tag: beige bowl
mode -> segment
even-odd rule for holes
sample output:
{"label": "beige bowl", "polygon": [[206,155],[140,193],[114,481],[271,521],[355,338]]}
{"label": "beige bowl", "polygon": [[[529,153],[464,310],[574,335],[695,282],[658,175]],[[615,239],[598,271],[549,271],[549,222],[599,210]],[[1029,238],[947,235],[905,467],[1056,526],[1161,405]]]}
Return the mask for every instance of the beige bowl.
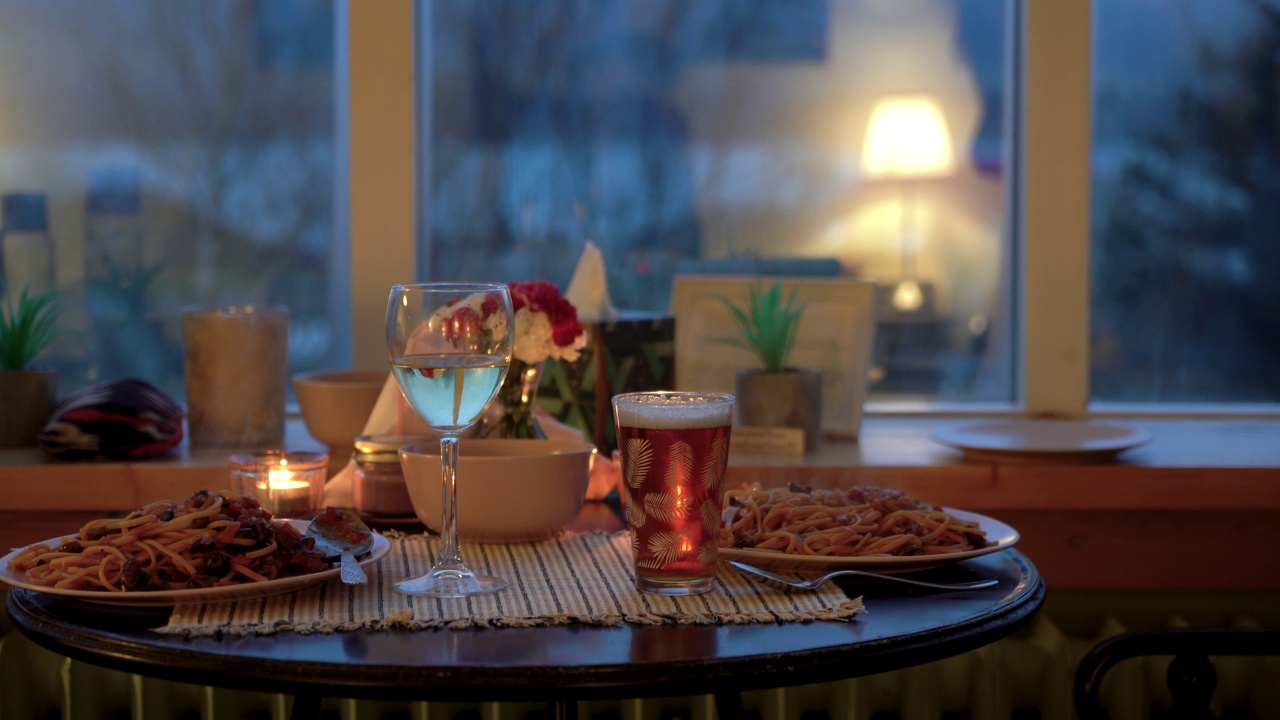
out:
{"label": "beige bowl", "polygon": [[362,434],[364,428],[389,375],[387,371],[333,370],[317,370],[294,375],[292,379],[302,416],[308,432],[314,438],[330,447],[332,454],[344,454],[343,463],[350,456],[355,438]]}
{"label": "beige bowl", "polygon": [[[571,523],[581,510],[588,485],[590,466],[595,447],[587,442],[536,440],[474,440],[460,441],[457,475],[457,508],[459,537],[462,542],[497,543],[525,542],[547,539]],[[424,525],[438,531],[441,526],[441,462],[438,443],[420,443],[400,449],[401,461],[415,514]]]}

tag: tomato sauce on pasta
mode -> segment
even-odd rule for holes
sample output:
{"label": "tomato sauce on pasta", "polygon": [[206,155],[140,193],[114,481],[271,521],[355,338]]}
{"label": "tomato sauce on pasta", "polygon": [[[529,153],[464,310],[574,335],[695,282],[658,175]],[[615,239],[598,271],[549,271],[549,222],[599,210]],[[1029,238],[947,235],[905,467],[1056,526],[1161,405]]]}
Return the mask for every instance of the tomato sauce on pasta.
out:
{"label": "tomato sauce on pasta", "polygon": [[793,554],[857,557],[938,555],[979,549],[987,545],[985,533],[975,522],[961,520],[941,509],[899,491],[870,486],[824,490],[793,485],[789,488],[757,489],[730,496],[720,543],[722,547],[747,548]]}
{"label": "tomato sauce on pasta", "polygon": [[274,519],[253,496],[223,491],[199,490],[183,501],[156,501],[117,519],[95,519],[83,525],[75,536],[64,537],[57,546],[42,543],[29,546],[9,561],[8,569],[21,572],[29,583],[62,589],[99,590],[106,592],[161,591],[224,586],[309,574],[329,568],[322,553],[314,549],[314,539],[301,535],[291,524]]}

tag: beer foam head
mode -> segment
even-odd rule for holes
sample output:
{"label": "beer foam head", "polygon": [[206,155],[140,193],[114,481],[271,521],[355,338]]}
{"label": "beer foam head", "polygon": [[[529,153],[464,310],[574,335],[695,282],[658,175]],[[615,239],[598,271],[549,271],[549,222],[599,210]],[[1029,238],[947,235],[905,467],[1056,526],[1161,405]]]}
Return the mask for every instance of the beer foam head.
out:
{"label": "beer foam head", "polygon": [[656,392],[652,393],[632,393],[616,396],[614,400],[618,423],[626,427],[656,429],[693,429],[725,426],[731,424],[732,420],[734,399],[732,395],[717,393],[671,392]]}

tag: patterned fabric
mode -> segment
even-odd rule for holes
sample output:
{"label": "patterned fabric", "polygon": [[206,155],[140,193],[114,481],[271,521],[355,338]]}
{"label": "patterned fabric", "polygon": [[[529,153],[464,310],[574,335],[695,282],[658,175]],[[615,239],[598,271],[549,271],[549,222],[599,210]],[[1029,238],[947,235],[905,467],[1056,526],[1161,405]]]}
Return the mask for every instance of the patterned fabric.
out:
{"label": "patterned fabric", "polygon": [[178,404],[160,389],[140,379],[127,378],[99,384],[70,394],[62,400],[39,436],[39,444],[49,454],[60,459],[74,460],[95,459],[143,459],[163,454],[177,445],[183,438],[182,410]]}
{"label": "patterned fabric", "polygon": [[344,585],[335,578],[289,594],[220,602],[179,602],[161,632],[189,636],[267,634],[284,631],[305,633],[394,628],[413,629],[499,626],[514,627],[574,623],[597,625],[640,624],[731,624],[809,622],[817,620],[850,620],[864,610],[861,598],[850,599],[834,583],[814,592],[790,591],[745,578],[727,565],[720,566],[711,592],[690,597],[672,597],[644,594],[634,588],[629,532],[566,533],[549,541],[515,544],[461,544],[463,554],[472,570],[505,579],[509,586],[501,592],[464,599],[436,599],[403,595],[394,589],[394,582],[427,573],[438,550],[438,537],[389,533],[390,548],[386,555],[365,567],[370,582],[362,585]]}

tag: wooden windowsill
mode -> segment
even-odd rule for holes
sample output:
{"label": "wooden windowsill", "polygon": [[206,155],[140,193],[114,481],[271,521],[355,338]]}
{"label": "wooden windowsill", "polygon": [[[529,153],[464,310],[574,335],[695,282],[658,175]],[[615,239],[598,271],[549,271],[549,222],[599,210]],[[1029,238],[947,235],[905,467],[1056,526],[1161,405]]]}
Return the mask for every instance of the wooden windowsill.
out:
{"label": "wooden windowsill", "polygon": [[[858,442],[827,440],[813,453],[798,457],[733,455],[728,484],[784,485],[792,481],[820,487],[857,483],[895,487],[938,504],[996,516],[1020,531],[1019,549],[1037,563],[1052,587],[1161,588],[1280,588],[1280,575],[1256,570],[1280,565],[1280,461],[1280,419],[1186,420],[1116,420],[1152,433],[1152,443],[1122,453],[1116,462],[1101,464],[1036,464],[1013,462],[974,462],[929,438],[939,419],[868,417]],[[103,513],[132,509],[157,498],[181,497],[198,488],[225,486],[227,451],[190,449],[184,445],[170,457],[136,462],[59,463],[32,449],[0,451],[0,548],[46,538]],[[296,419],[288,425],[286,448],[299,450],[320,448]]]}
{"label": "wooden windowsill", "polygon": [[1280,419],[1116,421],[1151,433],[1151,443],[1120,453],[1115,462],[1079,464],[1057,462],[971,461],[955,450],[933,441],[929,435],[941,420],[918,418],[875,418],[864,421],[862,435],[857,443],[828,441],[811,454],[801,457],[769,457],[735,456],[731,464],[731,480],[772,486],[790,481],[826,486],[853,482],[898,487],[936,503],[953,507],[1011,510],[1280,510]]}

